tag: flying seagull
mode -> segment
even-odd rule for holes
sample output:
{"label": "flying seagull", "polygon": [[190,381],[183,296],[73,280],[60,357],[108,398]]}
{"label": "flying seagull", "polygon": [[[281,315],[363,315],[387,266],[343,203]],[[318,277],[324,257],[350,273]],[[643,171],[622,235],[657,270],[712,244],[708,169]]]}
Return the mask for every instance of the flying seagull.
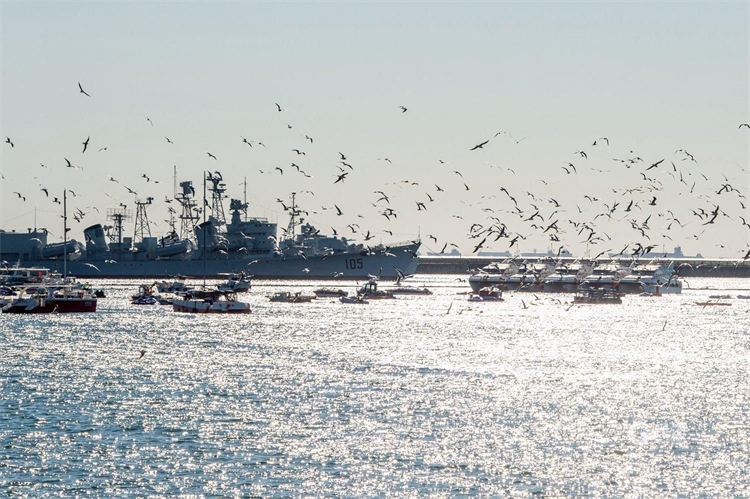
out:
{"label": "flying seagull", "polygon": [[83,147],[82,153],[85,153],[87,149],[89,143],[90,137],[87,137],[85,141],[82,143]]}
{"label": "flying seagull", "polygon": [[487,140],[483,142],[479,144],[478,144],[473,147],[469,149],[471,151],[483,148],[489,141],[490,140]]}
{"label": "flying seagull", "polygon": [[79,82],[78,81],[78,85],[80,93],[81,93],[89,97],[90,97],[90,93],[89,95],[82,87],[81,83]]}

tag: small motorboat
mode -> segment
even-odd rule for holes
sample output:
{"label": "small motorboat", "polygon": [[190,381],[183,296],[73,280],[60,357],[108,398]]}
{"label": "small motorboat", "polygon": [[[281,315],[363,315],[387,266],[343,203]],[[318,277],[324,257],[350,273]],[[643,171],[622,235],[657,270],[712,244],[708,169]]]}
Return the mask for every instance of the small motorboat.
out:
{"label": "small motorboat", "polygon": [[143,295],[145,296],[139,296],[132,299],[131,304],[136,305],[153,305],[157,303],[157,299],[153,296]]}
{"label": "small motorboat", "polygon": [[468,301],[475,302],[495,302],[504,301],[502,294],[502,289],[496,286],[491,286],[482,288],[476,293],[471,294],[468,299]]}
{"label": "small motorboat", "polygon": [[399,295],[397,294],[406,295],[433,295],[432,291],[427,288],[421,288],[397,285],[397,286],[388,289],[387,291],[394,295]]}
{"label": "small motorboat", "polygon": [[307,303],[311,301],[316,298],[315,295],[305,295],[301,292],[294,292],[285,291],[281,292],[278,292],[268,298],[272,302],[297,303]]}
{"label": "small motorboat", "polygon": [[247,314],[251,313],[250,304],[237,301],[234,294],[236,293],[216,290],[194,290],[186,293],[180,299],[174,299],[172,304],[174,312],[187,313],[222,313]]}
{"label": "small motorboat", "polygon": [[392,292],[378,289],[377,279],[371,278],[368,282],[361,286],[357,292],[357,296],[360,297],[370,299],[391,299],[395,298]]}
{"label": "small motorboat", "polygon": [[350,304],[369,304],[369,301],[360,296],[342,296],[338,299],[341,303]]}
{"label": "small motorboat", "polygon": [[251,286],[250,276],[243,273],[233,274],[229,275],[227,282],[217,286],[218,290],[224,292],[233,292],[235,293],[246,292],[250,290]]}
{"label": "small motorboat", "polygon": [[319,298],[332,297],[342,297],[347,296],[347,292],[341,289],[325,288],[321,288],[314,290],[314,294]]}
{"label": "small motorboat", "polygon": [[182,293],[190,291],[190,287],[186,286],[185,282],[182,278],[178,278],[171,282],[164,281],[160,281],[156,282],[152,285],[152,289],[154,287],[161,293]]}
{"label": "small motorboat", "polygon": [[153,287],[148,285],[140,285],[137,293],[131,296],[132,301],[136,301],[137,299],[142,297],[153,296]]}

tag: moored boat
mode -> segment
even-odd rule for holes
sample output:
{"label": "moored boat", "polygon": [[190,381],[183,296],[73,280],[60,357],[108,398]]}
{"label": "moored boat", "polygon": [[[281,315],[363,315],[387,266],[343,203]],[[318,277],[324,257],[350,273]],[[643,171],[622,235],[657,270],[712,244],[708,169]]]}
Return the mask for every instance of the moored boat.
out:
{"label": "moored boat", "polygon": [[468,301],[475,302],[495,302],[504,301],[502,294],[502,289],[497,286],[491,286],[480,289],[477,293],[469,295]]}
{"label": "moored boat", "polygon": [[47,287],[36,287],[28,293],[23,288],[18,297],[6,304],[2,309],[2,313],[29,313],[33,314],[40,313],[87,313],[96,312],[97,298],[83,289],[77,289],[70,285],[58,285]]}
{"label": "moored boat", "polygon": [[342,297],[347,296],[348,293],[344,290],[340,289],[326,288],[320,288],[313,291],[316,296],[320,298],[333,297]]}
{"label": "moored boat", "polygon": [[622,304],[622,293],[611,287],[591,287],[587,286],[579,289],[573,299],[573,304]]}
{"label": "moored boat", "polygon": [[357,291],[357,296],[360,297],[370,299],[391,299],[395,298],[392,292],[378,289],[377,279],[372,278],[360,287]]}
{"label": "moored boat", "polygon": [[269,301],[273,302],[296,303],[308,303],[315,299],[315,295],[306,295],[301,292],[296,292],[282,291],[275,294],[269,297]]}
{"label": "moored boat", "polygon": [[195,290],[187,293],[181,298],[173,300],[172,304],[174,312],[187,313],[220,313],[247,314],[251,312],[250,305],[247,303],[237,301],[234,293],[215,290]]}

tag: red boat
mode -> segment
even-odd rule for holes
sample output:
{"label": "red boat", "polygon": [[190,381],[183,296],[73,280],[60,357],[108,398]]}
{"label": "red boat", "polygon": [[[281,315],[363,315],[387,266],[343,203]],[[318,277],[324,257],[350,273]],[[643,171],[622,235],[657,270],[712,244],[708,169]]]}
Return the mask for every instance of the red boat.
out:
{"label": "red boat", "polygon": [[96,311],[97,298],[84,290],[69,287],[43,288],[37,287],[32,294],[22,291],[21,295],[2,308],[2,313],[34,314],[39,313],[83,313]]}

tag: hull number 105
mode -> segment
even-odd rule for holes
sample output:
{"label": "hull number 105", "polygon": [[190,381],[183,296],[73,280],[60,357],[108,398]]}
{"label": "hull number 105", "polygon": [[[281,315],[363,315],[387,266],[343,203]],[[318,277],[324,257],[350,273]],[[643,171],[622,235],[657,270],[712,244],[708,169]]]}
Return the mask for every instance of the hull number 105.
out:
{"label": "hull number 105", "polygon": [[362,258],[347,258],[349,259],[345,259],[345,267],[347,270],[362,269],[363,267],[363,263]]}

